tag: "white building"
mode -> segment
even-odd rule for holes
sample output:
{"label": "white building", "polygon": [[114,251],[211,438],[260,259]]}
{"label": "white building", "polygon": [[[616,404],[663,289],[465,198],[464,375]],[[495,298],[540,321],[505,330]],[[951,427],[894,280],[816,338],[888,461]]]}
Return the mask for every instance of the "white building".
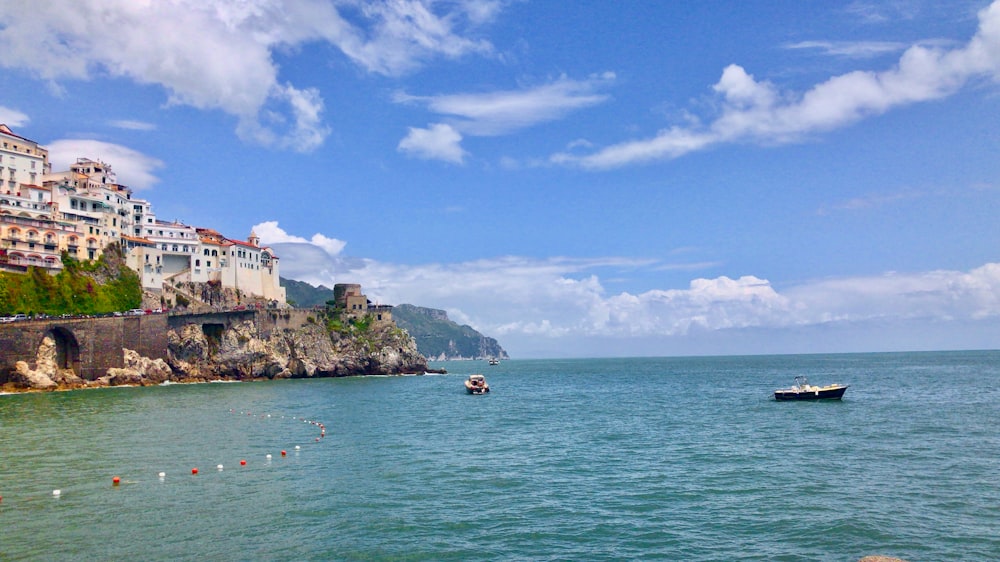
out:
{"label": "white building", "polygon": [[139,273],[141,284],[144,290],[159,291],[163,289],[164,278],[163,253],[155,243],[145,238],[124,235],[120,238],[125,252],[125,258],[127,266]]}
{"label": "white building", "polygon": [[17,195],[21,190],[20,185],[41,185],[41,177],[49,172],[48,151],[35,142],[15,134],[6,124],[0,124],[0,194],[9,195]]}
{"label": "white building", "polygon": [[62,267],[60,251],[69,251],[75,256],[84,240],[83,230],[77,223],[65,220],[60,216],[52,202],[51,189],[42,185],[42,179],[49,170],[48,151],[35,142],[15,134],[8,126],[0,123],[0,268],[22,272],[29,266],[41,267],[54,272]]}
{"label": "white building", "polygon": [[88,242],[85,255],[79,257],[83,259],[96,259],[107,244],[120,241],[121,235],[133,234],[133,207],[130,188],[117,183],[115,174],[109,164],[84,158],[78,158],[68,171],[46,174],[43,178],[44,186],[51,190],[51,198],[56,215],[63,220],[79,224]]}
{"label": "white building", "polygon": [[29,266],[44,267],[54,272],[61,268],[61,251],[82,260],[96,260],[109,243],[118,243],[125,249],[127,265],[140,274],[142,285],[146,290],[161,290],[165,283],[188,282],[219,282],[222,287],[235,289],[244,294],[285,303],[285,290],[280,285],[278,258],[270,248],[260,246],[258,237],[252,232],[247,241],[229,239],[212,229],[192,227],[178,221],[170,222],[158,220],[149,201],[132,197],[132,189],[118,183],[111,165],[98,160],[78,158],[67,171],[51,173],[46,148],[15,134],[5,125],[0,124],[0,268],[24,271]]}
{"label": "white building", "polygon": [[278,258],[269,247],[259,247],[259,239],[252,230],[247,241],[234,240],[227,238],[213,229],[198,228],[201,243],[199,254],[195,259],[191,280],[199,282],[219,281],[222,286],[235,289],[244,294],[249,294],[284,303],[286,297],[284,288],[280,286],[280,275],[278,265]]}

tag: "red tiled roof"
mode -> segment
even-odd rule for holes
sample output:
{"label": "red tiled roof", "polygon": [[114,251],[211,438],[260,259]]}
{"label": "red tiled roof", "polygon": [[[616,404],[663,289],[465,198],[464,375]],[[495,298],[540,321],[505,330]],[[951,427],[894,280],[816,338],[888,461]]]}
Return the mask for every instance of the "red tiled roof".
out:
{"label": "red tiled roof", "polygon": [[0,124],[0,133],[20,139],[37,145],[37,142],[27,138],[23,137],[12,132],[10,128],[5,124]]}
{"label": "red tiled roof", "polygon": [[146,238],[139,237],[135,237],[123,234],[123,235],[119,236],[124,240],[137,242],[141,243],[154,244],[156,243]]}

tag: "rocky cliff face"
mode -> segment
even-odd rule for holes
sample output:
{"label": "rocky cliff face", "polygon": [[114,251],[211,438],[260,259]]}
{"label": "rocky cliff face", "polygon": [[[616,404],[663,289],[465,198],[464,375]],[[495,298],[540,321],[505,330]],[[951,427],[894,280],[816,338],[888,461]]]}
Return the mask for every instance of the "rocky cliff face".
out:
{"label": "rocky cliff face", "polygon": [[413,339],[392,324],[374,324],[362,334],[344,335],[328,331],[318,324],[310,324],[296,329],[277,331],[266,338],[258,334],[254,323],[246,321],[226,330],[217,338],[208,337],[197,325],[188,325],[178,332],[172,331],[168,334],[169,362],[174,369],[192,379],[206,379],[229,378],[236,379],[322,377],[385,374],[424,373],[427,369],[426,359],[418,353]]}
{"label": "rocky cliff face", "polygon": [[93,381],[82,380],[70,370],[57,368],[55,341],[45,337],[37,352],[34,368],[24,361],[18,362],[10,383],[3,390],[51,390],[122,385],[153,385],[165,382],[196,382],[214,380],[238,380],[422,373],[428,370],[427,361],[417,350],[415,341],[403,330],[390,323],[374,323],[359,333],[331,332],[316,322],[292,329],[276,330],[267,336],[260,334],[253,321],[244,321],[209,337],[199,325],[193,324],[168,332],[168,360],[143,358],[131,350],[123,349],[126,367],[109,369],[107,375]]}
{"label": "rocky cliff face", "polygon": [[490,358],[509,359],[508,354],[494,338],[485,336],[469,326],[457,324],[449,319],[445,311],[406,304],[401,304],[393,308],[393,317],[397,324],[415,338],[420,352],[429,358],[436,360],[484,359]]}

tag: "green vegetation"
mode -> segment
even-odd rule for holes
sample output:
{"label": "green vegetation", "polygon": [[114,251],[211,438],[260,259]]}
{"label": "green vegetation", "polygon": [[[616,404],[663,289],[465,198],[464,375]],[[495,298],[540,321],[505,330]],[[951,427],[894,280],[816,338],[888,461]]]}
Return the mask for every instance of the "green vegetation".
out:
{"label": "green vegetation", "polygon": [[139,275],[125,266],[120,248],[116,245],[110,245],[98,260],[81,262],[64,252],[62,256],[63,269],[54,277],[41,268],[29,267],[27,273],[0,272],[0,315],[6,316],[18,313],[55,315],[70,314],[102,314],[136,308],[141,305],[142,294]]}
{"label": "green vegetation", "polygon": [[[480,358],[493,357],[503,359],[509,357],[496,340],[485,336],[469,326],[461,326],[449,320],[444,311],[403,304],[393,307],[393,319],[399,327],[405,329],[416,342],[420,353],[429,358]],[[304,282],[281,278],[280,283],[286,290],[287,300],[303,307],[327,306],[326,326],[329,331],[344,334],[363,334],[368,326],[355,321],[346,323],[340,319],[340,311],[335,308],[334,290],[324,286],[316,287]]]}
{"label": "green vegetation", "polygon": [[334,294],[333,290],[324,286],[315,287],[307,283],[290,279],[280,278],[280,285],[286,289],[286,302],[294,303],[294,306],[303,307],[321,306],[326,305],[331,306],[327,301],[334,301]]}
{"label": "green vegetation", "polygon": [[503,359],[509,356],[494,338],[487,337],[467,325],[460,325],[448,319],[447,314],[443,311],[406,304],[393,307],[393,318],[398,326],[406,330],[414,339],[421,354],[429,358],[496,358]]}

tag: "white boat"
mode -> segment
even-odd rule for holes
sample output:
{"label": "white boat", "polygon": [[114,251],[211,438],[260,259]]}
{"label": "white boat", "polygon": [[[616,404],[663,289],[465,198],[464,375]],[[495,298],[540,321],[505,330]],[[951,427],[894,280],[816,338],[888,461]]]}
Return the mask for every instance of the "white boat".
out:
{"label": "white boat", "polygon": [[806,376],[796,376],[795,383],[791,388],[775,390],[774,395],[776,400],[809,400],[832,399],[841,399],[849,385],[837,384],[832,384],[821,387],[809,384]]}
{"label": "white boat", "polygon": [[481,374],[471,374],[465,382],[466,391],[470,394],[482,394],[489,393],[490,389],[488,384],[485,380],[485,377]]}

